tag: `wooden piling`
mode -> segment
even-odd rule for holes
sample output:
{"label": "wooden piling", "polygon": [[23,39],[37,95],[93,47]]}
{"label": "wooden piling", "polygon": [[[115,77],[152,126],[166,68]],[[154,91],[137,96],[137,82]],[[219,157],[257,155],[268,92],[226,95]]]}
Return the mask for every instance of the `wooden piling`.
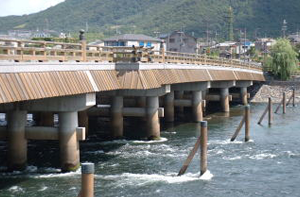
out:
{"label": "wooden piling", "polygon": [[177,176],[179,176],[183,175],[186,171],[193,158],[197,151],[200,146],[200,137],[199,137],[196,142],[192,150],[188,156],[185,162],[184,163],[184,164],[180,170]]}
{"label": "wooden piling", "polygon": [[231,139],[231,141],[234,141],[238,135],[241,129],[245,122],[245,117],[244,115],[239,125]]}
{"label": "wooden piling", "polygon": [[258,122],[258,124],[262,124],[261,123],[263,120],[268,111],[269,107],[270,106],[267,106],[263,113]]}
{"label": "wooden piling", "polygon": [[269,111],[268,116],[268,121],[269,127],[272,123],[273,116],[272,111],[272,99],[273,98],[269,97],[268,110]]}
{"label": "wooden piling", "polygon": [[283,98],[277,107],[274,113],[277,113],[278,112],[280,108],[283,103]]}
{"label": "wooden piling", "polygon": [[283,111],[283,114],[287,113],[286,112],[286,94],[287,93],[283,92],[283,103],[282,101],[283,105],[283,109],[282,107]]}
{"label": "wooden piling", "polygon": [[200,149],[201,153],[200,164],[200,175],[203,175],[207,170],[207,121],[201,121],[201,134],[200,138],[201,140],[200,144],[201,148]]}
{"label": "wooden piling", "polygon": [[245,142],[248,142],[250,139],[250,105],[246,105],[245,108]]}
{"label": "wooden piling", "polygon": [[293,101],[292,99],[293,107],[295,107],[295,88],[293,88],[293,94],[292,92]]}
{"label": "wooden piling", "polygon": [[81,190],[78,196],[79,197],[94,197],[94,164],[92,163],[82,163],[81,170],[82,168],[82,177]]}

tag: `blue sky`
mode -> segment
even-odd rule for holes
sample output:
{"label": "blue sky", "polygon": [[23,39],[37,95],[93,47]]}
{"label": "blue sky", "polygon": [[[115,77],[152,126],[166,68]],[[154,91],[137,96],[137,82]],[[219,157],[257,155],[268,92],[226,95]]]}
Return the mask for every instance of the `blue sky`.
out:
{"label": "blue sky", "polygon": [[29,14],[41,11],[42,10],[44,10],[59,3],[65,1],[63,0],[0,0],[0,16],[17,15]]}

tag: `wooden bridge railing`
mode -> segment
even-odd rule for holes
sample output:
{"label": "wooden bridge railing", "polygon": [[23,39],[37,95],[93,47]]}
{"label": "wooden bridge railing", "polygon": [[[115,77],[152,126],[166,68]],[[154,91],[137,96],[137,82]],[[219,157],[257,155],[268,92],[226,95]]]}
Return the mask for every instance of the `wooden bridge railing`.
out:
{"label": "wooden bridge railing", "polygon": [[241,68],[256,70],[262,70],[260,65],[248,62],[243,62],[231,59],[215,58],[204,55],[173,52],[161,50],[162,51],[156,51],[151,48],[135,47],[112,47],[93,45],[87,45],[85,41],[78,43],[65,43],[41,41],[21,40],[16,40],[0,39],[0,60],[6,60],[18,62],[35,61],[43,62],[46,61],[58,61],[63,62],[67,61],[86,62],[100,62],[104,61],[113,62],[136,62],[138,61],[145,62],[176,63],[187,64],[206,65],[219,66]]}

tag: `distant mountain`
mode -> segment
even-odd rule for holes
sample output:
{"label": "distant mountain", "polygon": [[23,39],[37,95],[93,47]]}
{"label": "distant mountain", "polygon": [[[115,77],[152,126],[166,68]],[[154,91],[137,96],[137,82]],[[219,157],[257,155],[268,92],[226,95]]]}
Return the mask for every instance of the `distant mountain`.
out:
{"label": "distant mountain", "polygon": [[144,33],[151,35],[154,31],[163,32],[182,29],[190,33],[194,32],[195,36],[204,36],[207,28],[212,36],[225,37],[226,29],[226,18],[229,6],[233,6],[234,16],[234,27],[237,34],[237,29],[246,28],[249,36],[253,37],[255,33],[261,36],[279,36],[281,33],[282,20],[286,19],[288,23],[288,31],[295,32],[300,25],[300,0],[192,0],[66,0],[66,1],[44,11],[30,15],[16,16],[0,17],[0,32],[5,32],[8,30],[21,28],[31,30],[48,28],[54,30],[68,32],[76,32],[80,29],[85,29],[88,24],[89,31],[100,32],[107,36],[113,35],[118,32],[123,33]]}

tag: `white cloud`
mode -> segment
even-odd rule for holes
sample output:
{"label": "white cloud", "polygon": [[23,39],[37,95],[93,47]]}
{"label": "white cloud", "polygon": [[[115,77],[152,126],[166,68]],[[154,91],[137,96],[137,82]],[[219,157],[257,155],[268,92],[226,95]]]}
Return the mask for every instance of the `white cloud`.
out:
{"label": "white cloud", "polygon": [[59,3],[65,1],[63,0],[0,0],[0,16],[17,15],[29,14],[41,11],[42,10],[44,10]]}

